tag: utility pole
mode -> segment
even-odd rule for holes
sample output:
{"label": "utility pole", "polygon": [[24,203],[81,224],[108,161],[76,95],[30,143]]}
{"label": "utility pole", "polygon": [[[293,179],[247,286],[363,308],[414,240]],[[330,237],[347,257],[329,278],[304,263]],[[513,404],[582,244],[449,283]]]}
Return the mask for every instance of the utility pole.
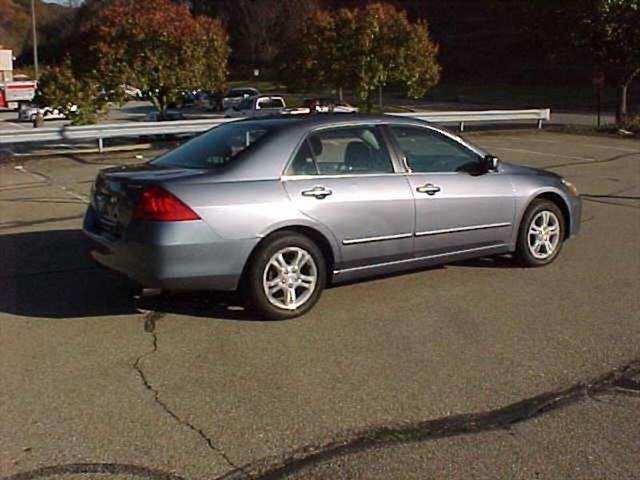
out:
{"label": "utility pole", "polygon": [[38,61],[38,55],[37,38],[36,25],[35,2],[35,0],[31,0],[31,6],[32,28],[33,46],[34,66],[34,70],[35,80],[38,80],[39,76]]}

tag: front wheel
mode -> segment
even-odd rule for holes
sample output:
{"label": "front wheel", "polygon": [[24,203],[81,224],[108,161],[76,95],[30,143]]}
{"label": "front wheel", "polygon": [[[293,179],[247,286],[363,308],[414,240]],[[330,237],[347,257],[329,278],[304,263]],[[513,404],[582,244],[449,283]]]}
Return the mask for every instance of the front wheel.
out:
{"label": "front wheel", "polygon": [[533,200],[523,217],[519,232],[516,256],[523,265],[529,267],[537,267],[546,265],[554,261],[562,247],[564,236],[564,217],[559,207],[551,201],[543,199]]}
{"label": "front wheel", "polygon": [[316,244],[306,236],[293,232],[281,232],[273,235],[260,245],[246,271],[243,288],[247,306],[261,317],[270,320],[277,320],[297,317],[309,311],[318,300],[325,285],[326,277],[326,264],[322,253]]}

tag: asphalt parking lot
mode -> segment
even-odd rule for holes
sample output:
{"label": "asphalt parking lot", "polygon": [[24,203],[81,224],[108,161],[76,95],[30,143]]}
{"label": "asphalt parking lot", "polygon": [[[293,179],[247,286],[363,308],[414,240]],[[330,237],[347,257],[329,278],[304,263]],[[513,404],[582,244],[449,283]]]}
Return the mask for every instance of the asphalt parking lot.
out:
{"label": "asphalt parking lot", "polygon": [[134,153],[115,156],[58,156],[0,164],[0,478],[10,480],[109,478],[198,479],[233,478],[516,478],[529,479],[640,478],[640,394],[637,389],[640,357],[640,140],[571,135],[533,130],[469,133],[468,138],[508,161],[551,169],[575,183],[584,197],[582,235],[566,243],[558,261],[543,269],[520,269],[504,258],[478,260],[327,289],[316,308],[303,318],[280,322],[255,322],[228,296],[181,295],[173,297],[131,299],[129,282],[95,268],[86,255],[80,226],[92,180],[100,167],[133,161]]}

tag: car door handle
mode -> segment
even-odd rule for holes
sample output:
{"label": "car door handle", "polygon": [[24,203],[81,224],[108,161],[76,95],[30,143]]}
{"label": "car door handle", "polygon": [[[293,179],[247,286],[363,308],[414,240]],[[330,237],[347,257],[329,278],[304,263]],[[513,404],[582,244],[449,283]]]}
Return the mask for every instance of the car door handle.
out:
{"label": "car door handle", "polygon": [[427,184],[419,186],[415,190],[420,193],[425,193],[429,195],[433,195],[441,190],[442,189],[438,186],[434,185],[430,183],[427,183]]}
{"label": "car door handle", "polygon": [[323,199],[332,194],[332,190],[323,186],[318,185],[313,187],[309,189],[304,190],[300,193],[304,196],[310,197],[314,197],[318,199]]}

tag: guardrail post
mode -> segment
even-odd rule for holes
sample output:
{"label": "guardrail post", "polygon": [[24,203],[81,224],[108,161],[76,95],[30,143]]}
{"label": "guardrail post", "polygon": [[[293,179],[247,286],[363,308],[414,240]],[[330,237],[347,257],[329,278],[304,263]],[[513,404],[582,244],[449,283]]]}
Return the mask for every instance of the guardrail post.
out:
{"label": "guardrail post", "polygon": [[464,122],[461,121],[459,124],[459,132],[464,132]]}
{"label": "guardrail post", "polygon": [[538,129],[542,129],[543,125],[543,120],[541,119],[539,119],[537,123],[537,125]]}
{"label": "guardrail post", "polygon": [[98,145],[99,153],[103,153],[103,139],[102,137],[98,137]]}

